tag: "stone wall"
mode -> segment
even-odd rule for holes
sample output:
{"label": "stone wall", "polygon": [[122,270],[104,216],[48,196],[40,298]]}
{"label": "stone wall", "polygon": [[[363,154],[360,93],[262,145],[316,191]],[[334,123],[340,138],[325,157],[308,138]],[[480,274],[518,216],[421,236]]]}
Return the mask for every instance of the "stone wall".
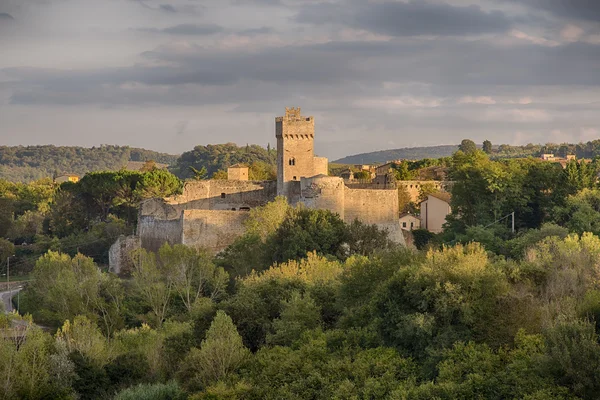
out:
{"label": "stone wall", "polygon": [[441,181],[397,181],[396,184],[399,185],[404,185],[411,197],[411,201],[416,202],[419,200],[420,190],[423,185],[433,185],[437,189],[441,191],[446,191],[448,183]]}
{"label": "stone wall", "polygon": [[399,209],[398,208],[398,195],[395,189],[380,190],[360,189],[351,189],[346,187],[345,192],[345,221],[350,222],[356,219],[368,224],[385,224],[394,223],[398,224]]}
{"label": "stone wall", "polygon": [[199,209],[210,210],[228,210],[244,208],[252,208],[261,206],[273,200],[276,195],[276,181],[241,181],[219,180],[205,180],[203,181],[189,181],[184,184],[183,194],[164,199],[151,199],[142,203],[140,215],[150,215],[165,219],[179,218],[182,211]]}
{"label": "stone wall", "polygon": [[249,216],[249,212],[238,211],[196,210],[183,211],[182,243],[191,247],[201,247],[206,248],[215,253],[224,249],[235,241],[236,239],[244,234],[245,230],[243,223]]}
{"label": "stone wall", "polygon": [[183,222],[181,217],[174,219],[162,219],[149,215],[140,216],[138,220],[138,230],[137,234],[140,239],[140,244],[142,248],[151,251],[157,251],[164,243],[175,244],[182,243]]}
{"label": "stone wall", "polygon": [[130,253],[140,247],[140,240],[138,236],[120,236],[114,244],[109,248],[109,271],[124,276],[130,276],[133,271],[134,264]]}
{"label": "stone wall", "polygon": [[300,201],[308,207],[315,209],[326,209],[339,214],[342,219],[344,219],[345,206],[344,191],[345,186],[342,178],[320,175],[309,178],[302,178],[301,183],[301,196]]}

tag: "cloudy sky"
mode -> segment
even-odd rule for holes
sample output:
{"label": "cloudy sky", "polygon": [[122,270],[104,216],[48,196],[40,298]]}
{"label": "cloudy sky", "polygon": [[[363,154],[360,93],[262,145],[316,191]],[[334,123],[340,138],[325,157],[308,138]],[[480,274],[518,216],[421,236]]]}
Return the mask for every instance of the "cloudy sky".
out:
{"label": "cloudy sky", "polygon": [[317,153],[331,158],[380,149],[457,143],[463,138],[513,144],[585,141],[600,138],[600,0],[74,0],[0,0],[0,145],[37,144],[75,145],[124,144],[173,153],[186,151],[198,144],[232,142],[274,144],[274,118],[288,106],[302,106],[304,114],[316,116]]}

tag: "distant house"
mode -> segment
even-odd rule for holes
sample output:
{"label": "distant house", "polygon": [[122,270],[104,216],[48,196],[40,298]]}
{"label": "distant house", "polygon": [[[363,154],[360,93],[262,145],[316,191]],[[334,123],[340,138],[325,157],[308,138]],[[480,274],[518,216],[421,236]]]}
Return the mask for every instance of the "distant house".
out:
{"label": "distant house", "polygon": [[55,183],[61,184],[65,182],[71,182],[75,183],[79,181],[80,179],[81,178],[77,175],[73,174],[64,174],[56,177],[54,180]]}
{"label": "distant house", "polygon": [[420,218],[413,214],[409,213],[404,213],[402,214],[401,214],[399,219],[400,225],[403,230],[411,231],[415,229],[420,229],[421,227],[421,222]]}
{"label": "distant house", "polygon": [[352,170],[348,168],[347,168],[340,173],[340,177],[345,180],[348,181],[353,180],[354,178],[354,174]]}
{"label": "distant house", "polygon": [[450,204],[451,198],[451,194],[444,192],[436,192],[438,193],[433,193],[427,196],[427,199],[420,203],[421,227],[422,228],[434,233],[440,233],[443,229],[443,225],[446,221],[446,216],[451,213],[451,208]]}
{"label": "distant house", "polygon": [[398,164],[398,163],[394,161],[395,162],[388,162],[382,165],[376,167],[376,174],[377,176],[381,175],[385,175],[394,171],[394,165]]}
{"label": "distant house", "polygon": [[237,164],[230,166],[227,171],[228,175],[228,180],[248,181],[249,177],[249,170],[248,166],[241,164]]}
{"label": "distant house", "polygon": [[554,161],[555,159],[555,155],[553,154],[542,154],[540,158],[543,160],[548,161]]}

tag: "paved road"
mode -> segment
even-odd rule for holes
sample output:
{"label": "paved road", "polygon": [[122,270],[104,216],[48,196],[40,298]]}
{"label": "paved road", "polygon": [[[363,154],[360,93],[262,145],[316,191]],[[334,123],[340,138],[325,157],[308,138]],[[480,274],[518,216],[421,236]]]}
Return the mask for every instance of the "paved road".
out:
{"label": "paved road", "polygon": [[[4,292],[0,292],[0,298],[2,302],[4,305],[4,310],[7,311],[12,310],[12,306],[10,302],[10,299],[11,291],[2,291]],[[13,298],[21,289],[22,291],[22,287],[17,287],[19,288],[15,288],[12,290],[12,294]]]}

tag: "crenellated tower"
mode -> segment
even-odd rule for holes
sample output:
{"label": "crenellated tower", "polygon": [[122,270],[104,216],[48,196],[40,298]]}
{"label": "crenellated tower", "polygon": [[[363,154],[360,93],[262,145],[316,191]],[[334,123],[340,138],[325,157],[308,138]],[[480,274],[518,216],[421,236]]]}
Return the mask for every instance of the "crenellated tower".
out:
{"label": "crenellated tower", "polygon": [[315,175],[314,138],[314,117],[302,117],[300,108],[287,108],[284,116],[276,118],[277,162],[277,191],[278,195],[288,196],[289,192],[289,182],[294,181],[299,181],[303,177],[310,177]]}

